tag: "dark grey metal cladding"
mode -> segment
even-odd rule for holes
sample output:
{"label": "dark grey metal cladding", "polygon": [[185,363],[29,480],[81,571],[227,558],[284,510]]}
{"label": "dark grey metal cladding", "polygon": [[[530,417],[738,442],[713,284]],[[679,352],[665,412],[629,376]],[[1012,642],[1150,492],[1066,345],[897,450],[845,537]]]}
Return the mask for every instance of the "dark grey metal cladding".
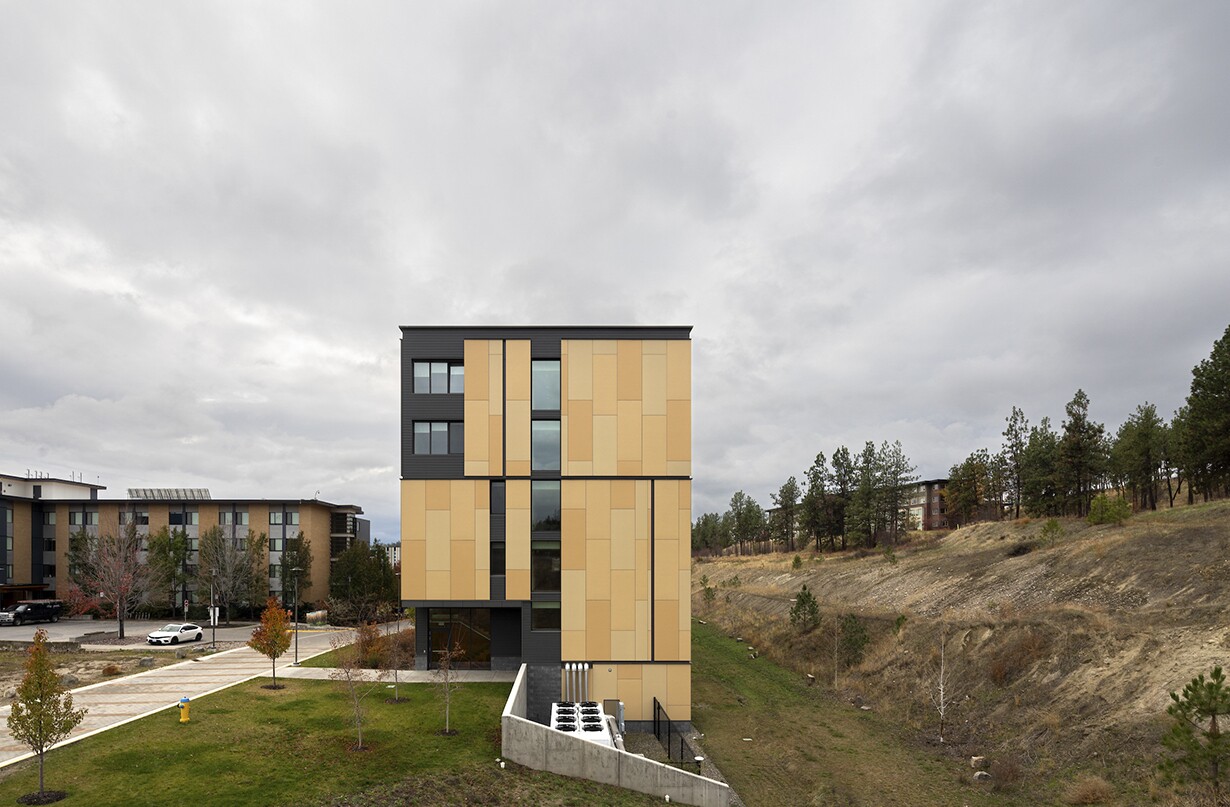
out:
{"label": "dark grey metal cladding", "polygon": [[559,631],[534,631],[530,630],[531,620],[531,605],[528,601],[522,604],[521,615],[521,631],[523,660],[527,663],[559,663],[562,657],[561,640],[561,635]]}

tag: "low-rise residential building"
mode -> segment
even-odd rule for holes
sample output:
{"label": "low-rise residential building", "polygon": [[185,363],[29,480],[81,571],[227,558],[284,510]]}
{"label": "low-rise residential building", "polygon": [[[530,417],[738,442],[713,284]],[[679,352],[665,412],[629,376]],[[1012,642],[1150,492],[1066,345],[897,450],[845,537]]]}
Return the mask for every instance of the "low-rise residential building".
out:
{"label": "low-rise residential building", "polygon": [[[202,532],[216,525],[233,537],[244,537],[249,530],[266,536],[270,595],[284,598],[280,567],[286,540],[296,538],[301,530],[312,555],[310,583],[299,592],[301,602],[317,602],[328,597],[331,562],[354,542],[370,542],[370,525],[359,506],[311,499],[212,498],[208,490],[195,488],[132,488],[125,499],[101,499],[102,485],[48,477],[0,475],[0,541],[4,542],[0,598],[5,604],[19,599],[62,596],[69,586],[68,559],[70,536],[83,530],[89,534],[117,534],[131,519],[142,536],[164,528],[184,530],[190,545],[189,567],[195,567],[196,546]],[[191,604],[208,603],[209,591],[198,592],[191,584],[182,593]]]}

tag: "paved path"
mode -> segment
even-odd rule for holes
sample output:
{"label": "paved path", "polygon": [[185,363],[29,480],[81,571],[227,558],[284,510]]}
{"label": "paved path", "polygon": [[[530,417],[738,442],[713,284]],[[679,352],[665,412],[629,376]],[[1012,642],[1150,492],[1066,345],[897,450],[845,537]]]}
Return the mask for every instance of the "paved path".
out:
{"label": "paved path", "polygon": [[[75,706],[89,709],[84,720],[60,746],[174,706],[184,696],[195,699],[246,681],[271,674],[271,661],[251,648],[243,647],[72,690]],[[12,738],[5,722],[12,706],[0,706],[0,768],[31,757],[28,747]],[[336,631],[304,631],[299,638],[299,657],[301,661],[328,651]],[[293,650],[278,660],[278,677],[301,679],[328,679],[332,670],[325,668],[293,667]],[[458,670],[453,673],[459,681],[480,682],[513,682],[516,671]],[[426,671],[400,671],[399,682],[405,684],[421,683],[434,680],[433,673]],[[364,671],[366,680],[374,680],[375,671]]]}

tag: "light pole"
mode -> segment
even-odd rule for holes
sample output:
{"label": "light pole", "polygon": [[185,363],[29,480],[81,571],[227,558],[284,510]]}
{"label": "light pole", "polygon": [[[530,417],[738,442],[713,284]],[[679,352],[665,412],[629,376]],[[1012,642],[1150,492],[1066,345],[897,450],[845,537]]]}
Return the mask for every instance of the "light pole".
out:
{"label": "light pole", "polygon": [[210,600],[211,641],[212,648],[216,651],[216,641],[217,609],[215,604],[214,579],[212,574],[210,580],[211,585]]}
{"label": "light pole", "polygon": [[294,576],[294,601],[293,605],[294,613],[294,661],[292,666],[299,667],[298,652],[298,631],[299,633],[297,610],[298,612],[298,596],[299,574],[302,570],[300,567],[294,567],[290,570]]}

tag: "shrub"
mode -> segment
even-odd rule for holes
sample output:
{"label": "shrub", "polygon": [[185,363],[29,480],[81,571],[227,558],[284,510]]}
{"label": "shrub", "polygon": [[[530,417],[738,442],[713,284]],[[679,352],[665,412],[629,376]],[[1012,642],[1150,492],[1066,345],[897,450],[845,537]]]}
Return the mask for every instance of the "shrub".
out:
{"label": "shrub", "polygon": [[382,655],[382,640],[377,626],[373,623],[367,623],[359,626],[356,630],[356,637],[354,649],[358,666],[368,669],[375,669],[379,668]]}
{"label": "shrub", "polygon": [[792,564],[792,569],[797,570],[801,569],[803,564],[802,560],[800,555],[796,554],[793,559]]}
{"label": "shrub", "polygon": [[992,790],[1001,791],[1011,788],[1017,784],[1022,778],[1022,767],[1018,759],[1014,756],[1008,756],[1004,758],[993,760],[988,771],[992,777]]}
{"label": "shrub", "polygon": [[1112,799],[1115,794],[1114,788],[1104,779],[1097,775],[1085,773],[1080,775],[1064,790],[1063,799],[1067,805],[1091,805],[1104,803]]}
{"label": "shrub", "polygon": [[1050,545],[1064,534],[1064,529],[1057,519],[1050,517],[1044,524],[1040,532],[1041,541],[1046,545]]}
{"label": "shrub", "polygon": [[866,629],[858,617],[852,614],[847,614],[840,623],[840,634],[838,642],[839,650],[839,655],[844,666],[852,666],[857,664],[862,660],[866,646],[870,640]]}
{"label": "shrub", "polygon": [[814,596],[809,590],[805,583],[801,588],[789,613],[791,624],[796,626],[803,630],[809,630],[815,627],[819,620],[819,611],[818,604]]}
{"label": "shrub", "polygon": [[988,671],[990,679],[998,686],[1005,686],[1021,674],[1031,665],[1043,656],[1049,646],[1048,639],[1032,630],[1027,630],[1012,638],[991,660]]}
{"label": "shrub", "polygon": [[1130,504],[1122,497],[1109,497],[1105,494],[1101,494],[1092,501],[1087,519],[1090,524],[1113,524],[1118,525],[1123,523],[1131,514]]}
{"label": "shrub", "polygon": [[891,565],[895,565],[897,562],[897,558],[894,549],[890,546],[883,549],[883,554],[887,562]]}
{"label": "shrub", "polygon": [[1034,543],[1030,541],[1017,542],[1012,548],[1010,548],[1007,554],[1010,557],[1018,557],[1030,553],[1035,547]]}
{"label": "shrub", "polygon": [[102,674],[106,676],[112,676],[119,675],[121,671],[120,667],[115,664],[107,664],[102,670]]}

